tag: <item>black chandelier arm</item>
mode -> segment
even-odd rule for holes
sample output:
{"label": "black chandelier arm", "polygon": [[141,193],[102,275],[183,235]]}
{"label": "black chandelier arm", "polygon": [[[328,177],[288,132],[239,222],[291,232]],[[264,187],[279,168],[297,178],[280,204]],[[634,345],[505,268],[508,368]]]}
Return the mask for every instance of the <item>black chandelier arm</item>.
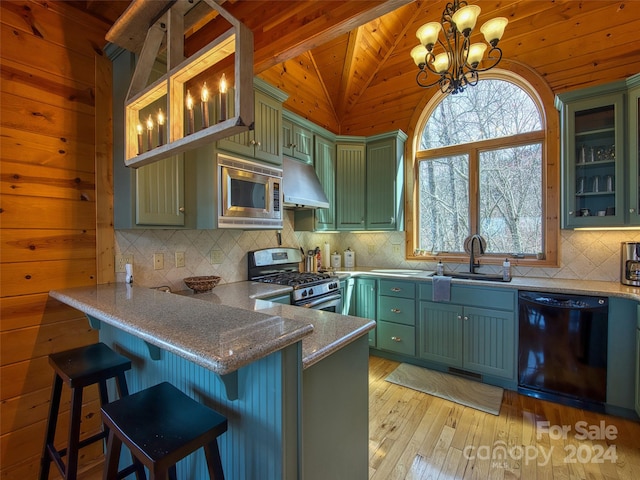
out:
{"label": "black chandelier arm", "polygon": [[427,83],[421,83],[429,78],[429,71],[422,69],[420,69],[416,77],[416,81],[419,86],[423,88],[429,88],[438,84],[443,81],[443,77],[438,74],[436,80],[431,83],[425,84]]}
{"label": "black chandelier arm", "polygon": [[[488,61],[493,61],[493,63],[486,67],[480,68],[471,68],[471,70],[478,72],[484,72],[489,70],[495,67],[501,61],[502,57],[502,51],[499,47],[495,46],[490,49],[485,60],[482,61],[485,63]],[[498,55],[494,57],[494,54]]]}

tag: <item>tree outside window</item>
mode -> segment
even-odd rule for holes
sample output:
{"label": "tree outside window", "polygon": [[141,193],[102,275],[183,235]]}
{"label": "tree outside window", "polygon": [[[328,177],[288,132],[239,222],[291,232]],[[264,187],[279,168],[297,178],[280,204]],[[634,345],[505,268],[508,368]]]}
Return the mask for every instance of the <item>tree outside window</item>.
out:
{"label": "tree outside window", "polygon": [[488,241],[486,253],[534,255],[544,249],[544,167],[543,163],[544,137],[543,118],[536,104],[525,90],[516,84],[503,80],[486,79],[460,93],[444,97],[431,113],[420,136],[419,149],[417,153],[418,233],[416,248],[430,252],[463,252],[465,239],[470,235],[478,233]]}

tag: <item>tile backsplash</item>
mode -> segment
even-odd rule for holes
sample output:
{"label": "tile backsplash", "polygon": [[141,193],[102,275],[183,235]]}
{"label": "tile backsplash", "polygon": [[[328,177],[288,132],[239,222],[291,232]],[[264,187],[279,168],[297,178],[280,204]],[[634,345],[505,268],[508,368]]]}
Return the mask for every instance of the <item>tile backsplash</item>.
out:
{"label": "tile backsplash", "polygon": [[[186,277],[200,275],[219,275],[224,283],[247,280],[247,266],[246,251],[277,246],[277,236],[275,231],[246,231],[222,229],[213,230],[137,229],[116,231],[116,254],[129,253],[134,255],[134,282],[147,287],[168,286],[174,291],[187,289],[182,280]],[[561,230],[560,268],[513,267],[513,275],[570,279],[584,279],[620,282],[620,243],[624,241],[640,241],[640,231],[583,231]],[[390,268],[412,268],[435,269],[435,262],[409,261],[404,258],[405,232],[373,233],[324,233],[294,232],[293,227],[293,212],[287,209],[284,227],[281,233],[283,246],[302,247],[306,250],[329,243],[331,251],[342,252],[349,247],[355,252],[356,266]],[[153,269],[153,256],[157,253],[164,254],[164,268],[159,270]],[[185,252],[185,267],[175,268],[175,252]],[[461,270],[468,268],[466,264],[455,265],[447,263],[447,268]],[[216,264],[211,263],[212,251],[217,251]],[[124,281],[124,274],[118,272],[116,281]],[[498,267],[485,267],[487,272],[492,268],[497,273]]]}

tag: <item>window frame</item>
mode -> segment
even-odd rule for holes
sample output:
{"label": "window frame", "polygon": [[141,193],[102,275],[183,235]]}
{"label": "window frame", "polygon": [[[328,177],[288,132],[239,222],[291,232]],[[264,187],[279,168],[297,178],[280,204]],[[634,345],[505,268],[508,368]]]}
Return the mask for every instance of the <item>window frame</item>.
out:
{"label": "window frame", "polygon": [[[412,134],[412,142],[408,143],[407,158],[412,160],[407,165],[406,177],[407,193],[406,212],[407,223],[406,228],[407,240],[406,259],[411,260],[463,263],[468,261],[469,255],[465,253],[446,253],[417,255],[419,228],[418,216],[419,202],[417,185],[419,164],[421,160],[462,154],[469,155],[469,207],[477,212],[479,199],[478,183],[479,169],[479,152],[490,149],[516,146],[531,143],[542,143],[542,174],[543,244],[545,250],[541,259],[538,255],[528,255],[523,258],[510,258],[513,265],[552,267],[558,266],[559,225],[560,211],[559,180],[559,114],[554,107],[554,96],[546,82],[534,72],[520,65],[512,64],[509,70],[496,69],[483,75],[483,79],[505,80],[515,84],[527,92],[536,105],[541,116],[542,130],[501,138],[494,138],[476,142],[436,148],[432,150],[418,150],[421,135],[429,118],[445,95],[438,91],[432,93],[421,108],[417,107],[417,116]],[[491,265],[501,265],[505,254],[486,254],[481,257],[480,264]],[[478,215],[470,215],[470,226],[472,231],[477,231]]]}

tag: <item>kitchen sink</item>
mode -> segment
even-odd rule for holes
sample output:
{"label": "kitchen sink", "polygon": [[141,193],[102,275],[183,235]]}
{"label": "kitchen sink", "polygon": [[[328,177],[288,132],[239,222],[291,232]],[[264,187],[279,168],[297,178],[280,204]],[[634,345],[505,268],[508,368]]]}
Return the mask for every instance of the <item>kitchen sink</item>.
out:
{"label": "kitchen sink", "polygon": [[448,272],[443,275],[453,278],[474,280],[478,280],[500,282],[510,282],[510,280],[504,280],[501,274],[487,274],[479,273],[457,272]]}

